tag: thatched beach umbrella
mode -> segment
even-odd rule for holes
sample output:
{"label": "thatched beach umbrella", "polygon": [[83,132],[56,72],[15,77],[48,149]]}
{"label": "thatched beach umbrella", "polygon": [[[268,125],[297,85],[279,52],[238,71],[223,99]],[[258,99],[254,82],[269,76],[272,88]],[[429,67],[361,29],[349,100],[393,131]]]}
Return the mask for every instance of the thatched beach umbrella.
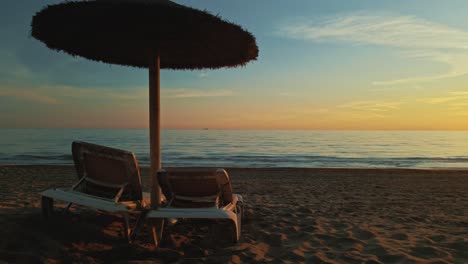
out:
{"label": "thatched beach umbrella", "polygon": [[[206,12],[180,5],[167,0],[90,0],[88,1],[69,1],[54,5],[50,5],[34,15],[32,22],[32,36],[46,44],[49,48],[101,62],[145,68],[149,68],[150,130],[150,149],[151,171],[153,177],[161,166],[160,123],[160,84],[159,69],[211,69],[241,66],[258,57],[258,49],[254,36],[237,25],[224,21],[219,17]],[[158,207],[159,195],[159,188],[153,188],[152,202],[154,207]],[[156,181],[153,186],[158,186]]]}

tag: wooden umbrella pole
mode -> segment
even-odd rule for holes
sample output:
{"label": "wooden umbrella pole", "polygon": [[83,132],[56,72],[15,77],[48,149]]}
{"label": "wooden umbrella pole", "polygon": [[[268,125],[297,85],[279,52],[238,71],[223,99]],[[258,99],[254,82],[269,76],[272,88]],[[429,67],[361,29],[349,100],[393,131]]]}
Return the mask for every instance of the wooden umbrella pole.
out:
{"label": "wooden umbrella pole", "polygon": [[161,131],[160,124],[160,59],[159,52],[156,52],[151,61],[149,69],[149,106],[150,124],[149,122],[150,130],[150,151],[151,175],[152,179],[151,184],[151,204],[152,208],[157,209],[160,204],[160,188],[158,183],[157,174],[158,170],[161,169],[161,148],[160,135]]}
{"label": "wooden umbrella pole", "polygon": [[[160,140],[161,136],[160,117],[160,56],[158,51],[152,56],[149,68],[149,90],[150,128],[150,142],[151,184],[151,209],[158,209],[160,205],[161,190],[158,182],[157,173],[160,168],[161,170],[161,144]],[[151,224],[152,234],[156,248],[162,238],[164,223],[164,219],[155,219]]]}

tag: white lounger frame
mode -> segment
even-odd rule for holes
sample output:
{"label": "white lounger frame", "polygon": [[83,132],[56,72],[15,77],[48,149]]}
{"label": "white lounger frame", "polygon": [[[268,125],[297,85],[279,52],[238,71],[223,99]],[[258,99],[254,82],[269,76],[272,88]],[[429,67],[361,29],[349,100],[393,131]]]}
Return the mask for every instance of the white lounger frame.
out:
{"label": "white lounger frame", "polygon": [[[233,228],[232,240],[236,243],[240,239],[242,220],[244,212],[244,202],[242,196],[238,194],[233,194],[233,198],[232,202],[222,207],[212,206],[214,207],[200,208],[180,208],[162,207],[150,210],[146,215],[146,220],[160,220],[162,221],[156,225],[160,228],[157,231],[155,226],[153,226],[153,237],[155,245],[157,246],[162,237],[164,226],[164,219],[226,219],[231,221]],[[225,170],[221,169],[217,171],[228,174]],[[157,172],[159,173],[165,173],[164,169]]]}
{"label": "white lounger frame", "polygon": [[[67,203],[64,212],[67,212],[71,205],[74,204],[89,207],[95,210],[100,210],[113,213],[121,214],[124,219],[124,235],[130,244],[132,241],[132,229],[130,225],[130,213],[141,213],[141,210],[137,210],[143,206],[138,202],[131,201],[121,202],[117,202],[113,199],[107,199],[90,195],[75,191],[72,189],[60,189],[49,189],[41,193],[42,199],[42,210],[43,214],[46,218],[53,214],[53,200],[59,200]],[[143,197],[149,199],[149,193],[143,193]]]}
{"label": "white lounger frame", "polygon": [[[235,243],[240,239],[242,218],[243,218],[243,199],[241,195],[236,194],[232,194],[233,198],[231,202],[218,208],[219,194],[208,198],[215,200],[213,207],[195,208],[191,208],[169,207],[172,201],[166,201],[168,206],[149,210],[149,204],[145,203],[149,200],[150,194],[142,192],[141,200],[125,201],[119,201],[125,189],[129,186],[128,182],[121,185],[111,184],[98,181],[89,177],[85,174],[72,188],[54,188],[46,190],[41,193],[42,199],[41,198],[43,215],[47,218],[53,213],[53,209],[54,199],[68,203],[63,212],[67,212],[72,204],[89,207],[95,210],[100,210],[113,213],[121,214],[124,219],[124,234],[128,242],[131,243],[138,229],[141,226],[143,218],[149,220],[151,227],[156,247],[162,236],[164,225],[164,219],[178,219],[182,218],[205,219],[228,219],[232,224],[232,239]],[[114,188],[118,190],[113,198],[108,198],[87,194],[79,191],[79,185],[86,181],[105,187]],[[133,153],[117,150],[121,154],[129,156],[127,158],[113,157],[113,159],[118,159],[124,161],[128,161],[133,164],[139,177],[139,172],[136,158]],[[74,142],[74,144],[81,144],[89,146],[103,152],[108,152],[112,154],[116,149],[109,148],[82,142]],[[215,171],[217,176],[224,176],[229,183],[229,177],[224,169],[219,169]],[[133,229],[130,226],[130,214],[139,214]],[[189,202],[198,202],[198,199],[194,197],[185,197],[177,196]],[[151,177],[156,177],[161,173],[166,173],[165,169],[160,171]],[[192,168],[180,168],[191,172]],[[160,195],[161,202],[165,199],[164,195]],[[156,227],[160,228],[158,233]]]}
{"label": "white lounger frame", "polygon": [[[53,208],[54,200],[62,201],[67,203],[64,212],[68,211],[71,205],[75,204],[88,207],[97,210],[105,211],[122,215],[124,219],[124,235],[128,242],[132,242],[134,235],[130,226],[130,221],[129,217],[131,213],[139,213],[134,230],[140,225],[140,217],[144,217],[145,210],[149,204],[150,193],[142,192],[142,200],[128,201],[119,201],[126,188],[129,186],[129,182],[119,185],[101,182],[91,178],[84,174],[77,183],[70,188],[54,188],[46,190],[41,193],[42,213],[47,219],[53,212]],[[140,177],[136,158],[133,153],[125,151],[92,144],[83,142],[74,142],[73,145],[87,146],[98,151],[100,156],[108,156],[115,160],[119,160],[128,163],[130,167],[134,167],[136,174]],[[107,198],[88,194],[78,191],[79,187],[83,182],[90,182],[103,187],[114,188],[118,190],[113,198]],[[86,153],[91,151],[85,149],[80,149],[81,152]],[[75,158],[76,153],[73,153]]]}

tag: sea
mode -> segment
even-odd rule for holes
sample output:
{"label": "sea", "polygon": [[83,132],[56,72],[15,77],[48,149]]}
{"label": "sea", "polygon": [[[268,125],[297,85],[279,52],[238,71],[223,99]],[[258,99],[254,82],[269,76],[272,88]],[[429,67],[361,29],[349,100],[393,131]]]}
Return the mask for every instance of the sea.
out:
{"label": "sea", "polygon": [[[296,130],[292,131],[280,130],[162,130],[162,166],[202,166],[225,167],[347,167],[360,168],[364,167],[377,168],[468,168],[468,131],[324,131]],[[46,164],[65,165],[72,164],[71,145],[74,140],[89,142],[134,152],[141,166],[149,165],[149,131],[145,129],[0,129],[0,165],[37,165]]]}

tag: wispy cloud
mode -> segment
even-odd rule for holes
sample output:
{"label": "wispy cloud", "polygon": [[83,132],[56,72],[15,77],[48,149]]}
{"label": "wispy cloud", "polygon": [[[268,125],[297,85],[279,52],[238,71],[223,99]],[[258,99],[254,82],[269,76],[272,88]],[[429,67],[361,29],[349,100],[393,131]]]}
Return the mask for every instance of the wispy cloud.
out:
{"label": "wispy cloud", "polygon": [[0,46],[0,70],[1,68],[0,76],[3,80],[1,81],[5,82],[5,80],[27,79],[31,78],[31,73],[29,69],[19,62],[14,52],[9,50],[1,49],[4,48]]}
{"label": "wispy cloud", "polygon": [[198,74],[198,77],[203,78],[205,78],[209,76],[209,73],[207,72],[202,72]]}
{"label": "wispy cloud", "polygon": [[281,25],[276,32],[281,36],[296,39],[302,39],[317,42],[334,41],[347,42],[357,44],[377,45],[395,47],[403,49],[403,56],[410,58],[420,58],[447,64],[451,68],[446,72],[429,76],[421,76],[385,81],[374,82],[375,85],[394,85],[425,82],[464,75],[468,73],[468,31],[410,16],[401,16],[352,14],[339,17],[329,18],[319,22],[314,22],[303,20]]}
{"label": "wispy cloud", "polygon": [[[69,96],[73,97],[90,98],[104,98],[120,100],[147,100],[149,95],[148,87],[130,87],[119,92],[109,88],[96,88],[88,89],[73,87],[62,87],[61,90]],[[195,89],[173,88],[163,88],[160,95],[164,98],[187,98],[210,97],[223,97],[233,95],[232,91],[220,89],[219,90],[205,89]]]}
{"label": "wispy cloud", "polygon": [[343,116],[352,119],[366,120],[373,119],[380,119],[385,118],[390,115],[395,111],[400,109],[404,102],[379,101],[375,100],[366,100],[364,101],[355,101],[349,102],[336,106],[335,112]]}
{"label": "wispy cloud", "polygon": [[98,87],[99,88],[83,88],[68,86],[61,87],[54,87],[55,92],[61,96],[65,97],[84,98],[96,98],[124,100],[142,100],[148,98],[148,88],[144,87],[130,87],[121,91],[116,91],[115,89]]}
{"label": "wispy cloud", "polygon": [[463,96],[467,96],[468,98],[468,91],[452,91],[454,92],[450,92],[450,94],[455,95]]}
{"label": "wispy cloud", "polygon": [[298,93],[290,92],[280,92],[276,95],[278,95],[282,97],[295,97],[300,95]]}
{"label": "wispy cloud", "polygon": [[168,98],[190,98],[211,97],[223,97],[232,96],[233,94],[231,90],[211,90],[203,89],[205,90],[196,89],[198,90],[192,89],[166,89],[162,90],[162,96]]}
{"label": "wispy cloud", "polygon": [[19,90],[3,88],[0,91],[0,97],[11,97],[19,99],[42,104],[54,105],[59,104],[59,100],[55,97],[43,94],[43,93],[31,90]]}
{"label": "wispy cloud", "polygon": [[[1,87],[0,92],[0,97],[14,97],[19,99],[37,103],[53,105],[64,103],[68,100],[72,99],[87,100],[95,100],[95,99],[113,102],[119,101],[121,103],[148,100],[149,93],[147,87],[130,87],[126,89],[115,90],[107,87],[91,87],[85,88],[69,86],[45,86],[32,87],[10,86],[8,87]],[[233,92],[230,90],[194,89],[169,88],[160,90],[162,98],[191,98],[214,97],[223,97],[232,96]]]}
{"label": "wispy cloud", "polygon": [[282,36],[299,39],[305,39],[317,41],[332,40],[340,40],[363,44],[372,44],[421,49],[468,49],[468,32],[458,29],[420,19],[410,16],[381,16],[359,15],[349,15],[347,16],[328,19],[320,23],[313,23],[306,21],[301,21],[283,25],[279,28],[278,33]]}
{"label": "wispy cloud", "polygon": [[457,96],[446,96],[444,97],[433,97],[417,99],[418,103],[419,102],[430,104],[443,104],[449,102],[455,101],[461,99]]}
{"label": "wispy cloud", "polygon": [[338,106],[338,108],[345,108],[359,111],[374,112],[385,112],[398,109],[400,108],[400,105],[404,104],[401,102],[390,102],[370,101],[354,101],[356,102],[351,102],[344,104]]}
{"label": "wispy cloud", "polygon": [[431,97],[421,98],[416,101],[427,104],[443,106],[442,107],[447,110],[453,115],[459,116],[463,116],[467,115],[468,103],[468,92],[464,91],[455,91],[453,92],[449,92],[447,96]]}
{"label": "wispy cloud", "polygon": [[452,91],[454,92],[449,92],[447,96],[431,97],[421,98],[416,101],[418,101],[423,103],[432,104],[447,104],[448,106],[457,107],[468,106],[468,92],[464,91]]}
{"label": "wispy cloud", "polygon": [[468,50],[466,51],[459,49],[453,49],[449,50],[440,51],[436,50],[416,51],[412,50],[403,53],[404,56],[410,59],[424,59],[441,63],[449,66],[449,70],[445,72],[438,74],[434,74],[426,76],[419,76],[394,80],[384,81],[379,81],[373,82],[374,85],[385,86],[413,83],[422,83],[461,76],[468,74],[468,66],[466,62],[468,59]]}
{"label": "wispy cloud", "polygon": [[130,101],[148,99],[148,94],[147,89],[136,87],[125,89],[125,91],[116,91],[110,88],[84,88],[68,86],[46,86],[28,87],[13,85],[11,86],[3,86],[0,90],[0,97],[13,97],[19,99],[42,104],[55,105],[64,103],[67,99],[76,98],[85,100],[96,99],[104,99]]}

